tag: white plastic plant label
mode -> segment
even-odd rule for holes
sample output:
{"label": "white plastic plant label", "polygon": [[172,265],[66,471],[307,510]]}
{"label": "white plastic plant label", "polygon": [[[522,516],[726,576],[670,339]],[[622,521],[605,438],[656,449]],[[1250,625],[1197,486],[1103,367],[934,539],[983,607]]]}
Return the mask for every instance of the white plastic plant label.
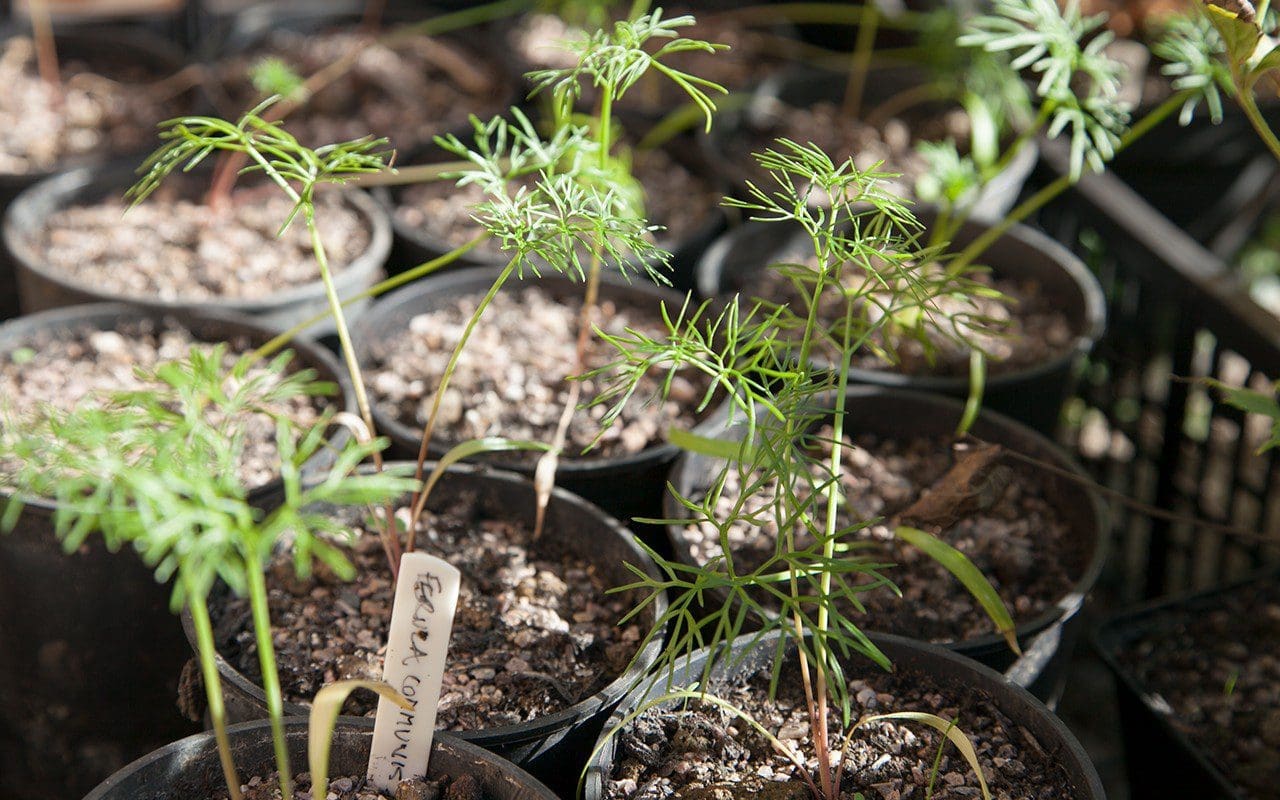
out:
{"label": "white plastic plant label", "polygon": [[383,680],[399,691],[414,707],[406,711],[385,698],[379,700],[367,776],[376,788],[393,792],[402,780],[425,777],[434,730],[448,645],[459,592],[460,572],[451,565],[431,555],[415,552],[404,554],[400,564],[384,665]]}

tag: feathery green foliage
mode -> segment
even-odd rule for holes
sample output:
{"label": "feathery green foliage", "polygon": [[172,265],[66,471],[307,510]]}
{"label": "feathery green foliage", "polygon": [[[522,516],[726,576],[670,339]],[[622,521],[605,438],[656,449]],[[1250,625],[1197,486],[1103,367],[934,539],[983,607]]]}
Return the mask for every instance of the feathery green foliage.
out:
{"label": "feathery green foliage", "polygon": [[[89,398],[67,413],[48,412],[31,421],[8,424],[0,435],[0,456],[19,466],[7,480],[17,495],[4,514],[7,527],[15,523],[24,499],[49,498],[55,502],[54,520],[58,537],[69,550],[79,546],[90,533],[99,532],[108,548],[133,547],[161,580],[173,579],[173,609],[189,608],[196,623],[199,655],[231,797],[240,795],[226,746],[221,693],[206,602],[216,580],[221,579],[235,592],[249,596],[273,728],[284,796],[291,781],[280,725],[282,704],[276,672],[263,576],[268,562],[280,546],[291,545],[296,572],[305,577],[317,562],[348,578],[354,570],[333,541],[351,535],[314,505],[364,505],[387,500],[412,489],[416,483],[390,474],[357,474],[359,464],[387,442],[329,441],[329,414],[304,429],[276,410],[284,400],[332,392],[332,385],[316,382],[312,370],[287,373],[288,352],[260,367],[247,355],[228,372],[223,368],[224,345],[206,353],[195,347],[185,360],[162,364],[138,376],[154,388],[116,394],[106,400]],[[254,506],[238,476],[252,414],[269,415],[274,422],[282,485],[280,505],[267,513]],[[333,467],[321,478],[308,478],[303,468],[313,458],[335,448]]]}
{"label": "feathery green foliage", "polygon": [[[631,19],[617,21],[611,30],[601,30],[568,44],[568,50],[578,56],[578,63],[570,68],[538,70],[527,75],[534,84],[534,93],[551,90],[563,108],[572,105],[583,93],[585,83],[606,91],[611,100],[619,100],[650,69],[657,71],[678,85],[703,112],[706,129],[710,129],[716,106],[707,91],[725,94],[726,90],[716,83],[669,66],[661,60],[674,53],[693,51],[714,52],[726,46],[681,37],[678,29],[695,24],[694,17],[686,15],[663,20],[661,8]],[[644,48],[654,39],[661,44],[652,54]]]}
{"label": "feathery green foliage", "polygon": [[1231,92],[1231,72],[1225,61],[1225,45],[1205,13],[1197,13],[1170,18],[1163,32],[1151,47],[1152,53],[1166,62],[1162,67],[1162,73],[1171,78],[1173,88],[1180,91],[1189,89],[1193,94],[1185,101],[1178,121],[1185,126],[1190,123],[1198,106],[1204,102],[1213,121],[1218,124],[1223,117],[1222,91]]}
{"label": "feathery green foliage", "polygon": [[1039,106],[1038,124],[1043,124],[1049,138],[1069,130],[1070,146],[1070,173],[1077,180],[1086,166],[1100,172],[1112,157],[1129,120],[1129,108],[1119,97],[1121,66],[1103,51],[1113,38],[1109,31],[1098,32],[1106,15],[1082,17],[1077,0],[1072,0],[1063,9],[1053,0],[995,0],[991,12],[971,18],[958,44],[1009,55],[1008,67],[1014,71],[1028,70],[1038,77],[1035,92]]}
{"label": "feathery green foliage", "polygon": [[[739,297],[715,314],[708,305],[666,314],[666,336],[651,336],[636,331],[604,336],[620,353],[615,363],[595,372],[609,382],[596,401],[608,405],[605,425],[634,397],[640,377],[654,368],[672,374],[683,367],[700,370],[729,395],[729,420],[736,423],[740,437],[729,441],[702,440],[694,433],[678,437],[685,446],[715,456],[701,466],[716,475],[709,487],[692,497],[676,496],[686,518],[663,523],[700,526],[714,535],[718,547],[703,566],[674,563],[651,551],[663,574],[659,580],[633,567],[634,581],[616,590],[641,593],[640,609],[664,593],[671,603],[653,630],[669,630],[660,661],[669,680],[679,659],[704,646],[713,648],[702,675],[703,687],[715,666],[735,657],[726,644],[754,625],[754,642],[773,630],[781,633],[778,647],[796,646],[803,670],[811,671],[817,710],[812,721],[822,795],[836,797],[839,780],[827,747],[827,698],[840,709],[846,729],[853,721],[841,660],[859,654],[887,667],[889,662],[861,630],[862,593],[893,587],[883,565],[858,552],[868,547],[854,535],[875,520],[847,519],[839,481],[844,447],[844,401],[852,356],[869,347],[892,359],[891,337],[878,336],[896,325],[922,329],[924,320],[962,337],[969,328],[966,323],[938,324],[953,316],[937,303],[940,297],[972,290],[964,275],[930,268],[941,250],[920,245],[921,226],[904,202],[884,190],[878,166],[861,171],[850,160],[837,165],[817,147],[780,139],[777,148],[756,156],[775,182],[770,188],[750,185],[747,199],[726,201],[760,219],[799,226],[812,250],[812,261],[772,265],[791,280],[804,300],[797,306],[758,304],[744,311]],[[735,563],[730,532],[740,527],[776,537],[772,555],[750,566]],[[829,292],[843,299],[842,319],[820,321],[815,300]],[[952,550],[947,555],[972,588],[995,594],[964,558]],[[820,342],[834,343],[843,360],[833,367],[817,368],[811,355]],[[773,678],[775,689],[782,661],[775,658]]]}

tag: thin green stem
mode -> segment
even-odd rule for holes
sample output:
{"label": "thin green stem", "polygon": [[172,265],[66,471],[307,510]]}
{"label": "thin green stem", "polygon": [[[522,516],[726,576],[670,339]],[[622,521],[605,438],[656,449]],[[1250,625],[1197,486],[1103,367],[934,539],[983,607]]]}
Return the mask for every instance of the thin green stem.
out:
{"label": "thin green stem", "polygon": [[844,118],[849,119],[856,118],[861,108],[866,79],[870,65],[878,23],[881,16],[874,4],[868,4],[864,7],[866,12],[860,20],[851,61],[849,76],[846,86],[843,110]]}
{"label": "thin green stem", "polygon": [[[1034,194],[1016,207],[1002,220],[985,231],[961,251],[948,267],[950,273],[957,274],[969,265],[1014,225],[1045,206],[1073,184],[1069,174],[1064,174]],[[1117,155],[1127,147],[1182,106],[1190,95],[1191,91],[1184,91],[1169,98],[1156,108],[1149,112],[1124,135],[1115,150]]]}
{"label": "thin green stem", "polygon": [[611,142],[611,135],[613,92],[613,86],[606,86],[602,92],[597,135],[599,150],[598,166],[603,173],[608,171]]}
{"label": "thin green stem", "polygon": [[[445,178],[451,173],[456,173],[474,166],[473,162],[460,160],[397,167],[394,171],[386,171],[362,175],[350,182],[354,185],[362,187],[400,185],[427,182]],[[509,168],[510,158],[503,158],[494,162],[504,169]]]}
{"label": "thin green stem", "polygon": [[275,657],[265,578],[260,565],[246,560],[246,575],[256,643],[258,647],[263,686],[272,733],[273,747],[283,798],[293,798],[292,776],[283,725],[283,702]]}
{"label": "thin green stem", "polygon": [[984,394],[986,374],[985,357],[982,351],[975,347],[970,352],[970,384],[963,415],[957,427],[956,433],[958,437],[966,436],[979,415]]}
{"label": "thin green stem", "polygon": [[[306,212],[306,224],[309,232],[313,254],[319,268],[329,307],[329,315],[333,317],[340,346],[340,351],[353,384],[359,412],[371,435],[376,437],[376,430],[366,389],[351,339],[348,326],[331,272],[327,256],[313,214],[309,208]],[[374,460],[379,460],[376,454]]]}
{"label": "thin green stem", "polygon": [[[400,274],[384,280],[367,289],[350,296],[341,302],[341,307],[346,307],[362,300],[378,296],[446,266],[460,258],[488,239],[491,235],[486,232],[477,236],[465,244],[441,256],[418,265]],[[252,352],[255,359],[265,358],[277,352],[309,327],[330,318],[332,311],[324,311],[305,320],[276,336]]]}
{"label": "thin green stem", "polygon": [[205,599],[191,584],[184,574],[184,581],[187,592],[187,604],[195,627],[198,655],[210,719],[213,726],[221,767],[231,800],[242,800],[241,785],[233,760],[227,730],[224,702],[216,662],[217,656],[211,621]]}
{"label": "thin green stem", "polygon": [[1252,91],[1243,89],[1237,81],[1237,99],[1251,125],[1275,158],[1280,162],[1280,142],[1263,117],[1258,107]]}
{"label": "thin green stem", "polygon": [[[372,414],[366,388],[351,339],[349,329],[331,272],[327,256],[314,216],[314,207],[308,203],[304,212],[314,257],[319,268],[329,307],[329,313],[333,318],[340,345],[340,351],[352,383],[357,402],[358,410],[370,437],[377,437],[377,430]],[[396,578],[402,553],[398,537],[394,535],[394,522],[388,506],[386,517],[386,529],[380,533],[380,537],[392,576]],[[380,473],[384,467],[381,452],[373,449],[371,456],[375,469]]]}
{"label": "thin green stem", "polygon": [[[422,480],[430,442],[439,413],[443,395],[447,389],[458,362],[470,337],[484,312],[516,269],[519,259],[514,257],[499,274],[473,313],[452,353],[434,393],[433,401],[422,435],[415,476],[418,481]],[[406,549],[412,551],[413,534],[427,502],[427,495],[420,491],[415,493],[410,520],[406,532],[407,542]]]}

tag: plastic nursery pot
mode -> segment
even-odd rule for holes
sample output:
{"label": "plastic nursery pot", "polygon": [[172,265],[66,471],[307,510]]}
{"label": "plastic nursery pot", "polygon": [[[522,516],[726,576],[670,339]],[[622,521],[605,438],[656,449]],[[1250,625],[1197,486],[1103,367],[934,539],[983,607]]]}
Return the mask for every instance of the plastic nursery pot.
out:
{"label": "plastic nursery pot", "polygon": [[[660,150],[697,182],[685,181],[695,191],[700,182],[710,201],[680,236],[673,236],[664,230],[655,232],[656,243],[670,253],[669,271],[662,270],[679,292],[692,289],[696,265],[709,246],[725,230],[727,218],[719,203],[722,185],[688,136],[681,136]],[[422,226],[411,224],[402,214],[403,205],[413,185],[376,188],[374,195],[388,210],[392,222],[393,242],[388,271],[397,274],[441,256],[466,243],[484,230],[471,217],[470,208],[455,210],[456,216],[466,221],[466,227],[455,226],[451,233],[458,237],[458,241]],[[493,246],[487,250],[483,244],[452,262],[458,267],[475,266],[502,267],[508,262],[510,255]],[[432,146],[400,160],[405,165],[427,164],[457,158]],[[664,202],[654,189],[646,186],[647,203]],[[458,135],[461,140],[469,143],[470,130]],[[639,167],[636,171],[643,184],[646,171]],[[669,187],[655,187],[670,197]],[[658,171],[650,169],[649,173],[658,178]],[[638,161],[644,156],[637,152],[634,157]],[[636,119],[635,115],[624,115],[626,119]],[[694,191],[687,191],[683,195],[692,196]]]}
{"label": "plastic nursery pot", "polygon": [[[726,112],[718,120],[710,135],[701,139],[708,160],[737,196],[745,194],[745,181],[751,179],[768,191],[772,181],[751,177],[757,174],[751,153],[779,147],[773,139],[784,136],[803,143],[812,137],[821,142],[837,134],[797,130],[787,119],[791,109],[808,109],[819,103],[832,104],[837,111],[842,106],[848,84],[848,73],[810,68],[797,68],[779,73],[762,83],[745,107]],[[993,177],[973,201],[974,215],[999,218],[1012,207],[1037,161],[1038,149],[1033,142],[1027,142],[1004,170]],[[917,67],[874,67],[867,76],[859,120],[868,119],[905,92],[920,88],[927,75]],[[905,121],[914,129],[959,108],[957,103],[934,101],[908,108],[892,116]],[[828,152],[835,163],[859,154],[855,152]],[[884,169],[893,173],[902,170],[890,158]],[[906,186],[907,193],[914,193],[914,186]]]}
{"label": "plastic nursery pot", "polygon": [[[1254,714],[1258,721],[1253,732],[1218,722],[1218,710],[1198,725],[1180,715],[1163,696],[1122,661],[1122,653],[1145,639],[1182,634],[1187,626],[1215,614],[1230,614],[1233,624],[1275,625],[1267,598],[1259,597],[1255,608],[1242,599],[1248,593],[1276,586],[1280,573],[1274,566],[1256,576],[1224,586],[1154,602],[1121,612],[1102,623],[1093,636],[1093,644],[1117,680],[1118,700],[1130,794],[1136,800],[1176,797],[1193,797],[1208,800],[1260,800],[1274,792],[1276,770],[1273,747],[1263,745],[1271,757],[1269,768],[1260,763],[1251,781],[1252,791],[1244,783],[1243,765],[1232,766],[1217,758],[1203,742],[1218,741],[1224,745],[1237,736],[1261,735],[1266,743],[1265,719],[1274,719],[1278,710],[1243,693],[1234,716]],[[1221,641],[1194,639],[1194,650],[1211,656],[1231,647],[1247,648],[1241,655],[1251,660],[1257,643],[1243,637],[1237,639],[1229,636]],[[1208,674],[1200,675],[1204,696],[1224,695],[1226,680]],[[1244,605],[1228,606],[1234,600]]]}
{"label": "plastic nursery pot", "polygon": [[[187,800],[218,797],[226,791],[213,733],[203,733],[176,741],[128,765],[90,792],[84,800]],[[487,800],[553,800],[557,796],[521,769],[486,750],[439,731],[433,739],[427,777],[434,780],[468,777],[475,779]],[[227,730],[234,761],[241,780],[273,773],[276,765],[269,722],[264,720],[232,726]],[[373,732],[373,720],[339,717],[330,749],[330,779],[365,774]],[[285,727],[290,763],[296,772],[306,771],[307,718],[286,718]]]}
{"label": "plastic nursery pot", "polygon": [[[340,73],[285,119],[285,127],[310,147],[370,135],[389,138],[390,146],[403,151],[429,143],[433,136],[467,125],[470,113],[486,119],[521,101],[521,93],[509,54],[494,42],[487,28],[474,26],[430,38],[421,35],[386,52],[366,70],[357,65]],[[282,58],[304,79],[342,62],[348,56],[344,48],[334,46],[327,34],[350,32],[352,45],[363,49],[400,27],[428,20],[438,14],[429,5],[408,0],[390,0],[380,13],[380,28],[370,32],[364,20],[368,5],[360,0],[296,0],[250,5],[228,17],[214,34],[207,37],[200,54],[210,76],[208,92],[223,115],[237,116],[263,98],[251,85],[250,71],[266,57]],[[278,48],[289,36],[305,37],[317,46],[315,53]],[[397,68],[405,56],[425,52],[423,60],[400,73]],[[431,91],[451,91],[451,96],[432,96]]]}
{"label": "plastic nursery pot", "polygon": [[[73,60],[82,61],[103,69],[109,75],[120,70],[109,69],[112,65],[128,68],[139,65],[159,80],[179,72],[185,64],[185,57],[169,43],[140,31],[97,25],[91,29],[59,30],[55,37],[58,54],[64,64]],[[64,157],[53,168],[19,172],[0,172],[0,212],[4,211],[19,194],[32,185],[56,173],[78,167],[98,164],[127,152],[141,152],[151,145],[153,134],[150,123],[158,120],[143,121],[142,136],[137,142],[129,143],[110,142],[92,152]],[[15,316],[19,310],[15,263],[7,253],[0,256],[0,320]],[[161,119],[191,110],[199,103],[195,91],[191,90],[181,94],[170,113],[164,114]]]}
{"label": "plastic nursery pot", "polygon": [[[921,675],[922,680],[935,684],[940,694],[953,690],[979,693],[1005,718],[1004,724],[1018,727],[1046,753],[1062,771],[1077,800],[1105,800],[1103,786],[1086,752],[1065,725],[1031,694],[994,671],[938,647],[890,635],[872,634],[870,638],[892,662],[895,670]],[[602,800],[605,796],[605,782],[611,778],[617,753],[617,737],[606,738],[627,716],[648,701],[662,695],[668,682],[663,680],[637,688],[623,700],[605,726],[606,735],[598,742],[599,751],[587,768],[584,796],[586,800]],[[738,650],[711,673],[711,693],[718,685],[770,668],[776,651],[778,632],[770,632],[752,647],[749,633],[732,643]],[[688,687],[699,681],[710,652],[703,648],[677,664],[671,685]],[[847,676],[866,675],[881,669],[868,660],[853,664],[846,660],[844,666]],[[965,709],[961,707],[959,727],[964,729]],[[861,770],[849,770],[846,781]],[[787,646],[788,659],[794,652],[794,646]],[[967,764],[957,769],[968,772]],[[885,707],[885,713],[899,710]]]}
{"label": "plastic nursery pot", "polygon": [[[1017,666],[1017,680],[1044,700],[1056,695],[1082,623],[1079,611],[1096,582],[1105,560],[1107,517],[1103,500],[1086,484],[1042,470],[1046,501],[1068,525],[1076,546],[1070,572],[1074,582],[1068,592],[1034,618],[1021,621],[1016,627],[1016,636],[1028,659],[1020,661],[1002,637],[995,633],[940,644],[950,650],[1001,672]],[[845,429],[852,434],[872,433],[881,438],[950,435],[963,415],[963,403],[949,398],[902,390],[851,386],[846,398]],[[982,412],[970,432],[980,440],[1001,445],[1009,451],[1036,458],[1087,481],[1082,470],[1051,441],[1013,420],[992,412]],[[702,497],[723,466],[709,456],[687,453],[678,458],[670,479],[676,493],[684,497]],[[677,558],[687,564],[697,564],[693,549],[676,525],[667,528]],[[742,427],[728,427],[721,418],[718,428],[705,433],[717,439],[739,439],[745,434]],[[671,496],[666,501],[667,519],[688,519],[688,511]],[[1038,469],[1007,458],[1004,463],[1016,470]],[[903,581],[892,567],[885,572],[890,580]],[[818,401],[824,407],[832,407],[833,400]],[[864,625],[875,626],[874,615]],[[958,582],[954,591],[964,592]]]}
{"label": "plastic nursery pot", "polygon": [[[154,297],[122,295],[106,292],[48,268],[36,240],[50,215],[62,210],[120,196],[136,179],[134,162],[115,162],[109,165],[79,169],[46,179],[23,192],[8,208],[3,223],[4,252],[16,267],[20,303],[25,313],[94,301],[116,301],[160,311],[180,312],[187,309],[207,309],[241,313],[253,317],[260,325],[285,329],[329,310],[324,285],[318,277],[310,283],[280,290],[261,298],[201,298],[162,300]],[[355,190],[343,192],[344,202],[363,220],[370,237],[367,249],[343,268],[335,264],[333,278],[339,297],[351,297],[379,280],[390,244],[390,227],[380,206],[368,194]],[[332,334],[336,329],[330,317],[307,328],[303,334],[314,337]],[[368,299],[344,308],[348,321],[356,319],[369,303]]]}
{"label": "plastic nursery pot", "polygon": [[12,533],[0,535],[0,672],[0,797],[78,797],[129,761],[173,739],[198,729],[181,716],[173,702],[182,665],[189,658],[176,617],[169,610],[169,587],[157,584],[150,570],[133,551],[110,553],[97,538],[67,554],[54,536],[53,505],[37,502],[26,505]]}
{"label": "plastic nursery pot", "polygon": [[[660,516],[667,472],[679,449],[665,442],[628,456],[561,458],[556,475],[556,485],[587,499],[620,520]],[[481,296],[490,288],[498,272],[495,268],[472,268],[429,277],[381,299],[370,314],[353,327],[353,341],[362,367],[368,372],[376,343],[404,336],[414,316],[452,306],[463,295]],[[675,292],[654,286],[641,276],[628,284],[605,273],[600,284],[600,300],[613,300],[622,305],[653,309],[655,319],[662,301],[672,310],[680,307],[684,299]],[[391,452],[406,458],[416,458],[420,447],[422,427],[385,412],[374,397],[374,418],[380,432],[392,439]],[[535,285],[556,298],[582,297],[583,285],[545,271]],[[532,477],[535,459],[522,460],[499,453],[487,456],[485,462]],[[440,458],[456,442],[437,435],[430,444],[429,455]],[[520,291],[523,283],[512,278],[503,288],[504,292]],[[520,338],[518,346],[533,347],[538,344]],[[565,364],[566,375],[572,373],[573,364]]]}
{"label": "plastic nursery pot", "polygon": [[[993,276],[1034,283],[1066,316],[1073,334],[1072,342],[1048,361],[1005,371],[989,360],[982,407],[1001,412],[1049,436],[1055,432],[1062,406],[1072,390],[1078,366],[1105,332],[1106,305],[1100,284],[1084,264],[1062,246],[1032,228],[1021,224],[1013,226],[975,261],[991,269]],[[698,293],[705,297],[719,297],[750,291],[754,276],[784,253],[791,252],[806,240],[800,228],[778,223],[749,223],[725,235],[710,248],[698,267]],[[850,382],[893,388],[904,388],[960,398],[969,396],[969,374],[950,376],[902,373],[884,369],[853,368],[850,372]],[[970,218],[953,237],[950,252],[957,252],[989,228],[990,223]],[[926,228],[936,219],[936,207],[922,206],[915,211]]]}
{"label": "plastic nursery pot", "polygon": [[[169,587],[158,583],[134,552],[109,553],[96,536],[70,554],[64,552],[54,533],[54,504],[34,500],[26,504],[11,535],[0,534],[0,647],[0,796],[78,796],[131,759],[195,728],[179,715],[173,701],[178,675],[188,656],[177,619],[169,610]],[[113,330],[126,321],[165,318],[165,314],[114,304],[98,304],[51,311],[20,318],[0,326],[0,358],[7,358],[16,348],[32,346],[39,337],[63,338],[78,330]],[[243,336],[256,345],[268,341],[273,332],[236,315],[208,311],[188,313],[179,323],[199,340],[216,342]],[[355,407],[351,389],[331,356],[312,344],[294,343],[296,363],[318,370],[320,379],[336,382],[343,389],[336,401],[344,407]],[[332,457],[326,453],[307,468],[321,470]],[[268,485],[250,493],[260,500],[274,490]]]}
{"label": "plastic nursery pot", "polygon": [[[622,695],[638,682],[654,662],[662,644],[660,636],[635,656],[630,668],[597,693],[558,712],[516,724],[456,732],[456,736],[514,761],[555,787],[566,780],[565,765],[582,765],[604,720]],[[548,505],[543,540],[595,564],[607,585],[622,585],[635,579],[624,563],[638,565],[657,579],[656,565],[635,543],[633,534],[595,507],[562,489],[555,489]],[[531,528],[534,521],[534,489],[528,480],[510,473],[468,465],[452,465],[431,493],[431,509],[449,508],[465,496],[475,496],[483,516],[516,521]],[[218,662],[229,720],[240,721],[267,717],[264,691],[220,656]],[[665,598],[660,597],[639,615],[640,625],[647,630],[666,609]],[[285,712],[290,715],[306,715],[310,708],[286,701]],[[183,622],[191,647],[196,648],[191,618],[184,613]],[[427,473],[435,466],[429,462]]]}

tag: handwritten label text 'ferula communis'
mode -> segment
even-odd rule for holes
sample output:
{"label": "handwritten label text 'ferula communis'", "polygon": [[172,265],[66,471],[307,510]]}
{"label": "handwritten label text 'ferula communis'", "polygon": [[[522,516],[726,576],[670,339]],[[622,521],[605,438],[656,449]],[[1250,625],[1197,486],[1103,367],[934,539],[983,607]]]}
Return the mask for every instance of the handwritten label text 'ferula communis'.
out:
{"label": "handwritten label text 'ferula communis'", "polygon": [[422,553],[404,553],[400,564],[382,679],[399,691],[414,707],[407,711],[384,698],[379,700],[368,770],[369,780],[380,789],[394,791],[400,781],[425,777],[434,729],[451,628],[458,598],[460,574],[456,568],[438,558]]}

